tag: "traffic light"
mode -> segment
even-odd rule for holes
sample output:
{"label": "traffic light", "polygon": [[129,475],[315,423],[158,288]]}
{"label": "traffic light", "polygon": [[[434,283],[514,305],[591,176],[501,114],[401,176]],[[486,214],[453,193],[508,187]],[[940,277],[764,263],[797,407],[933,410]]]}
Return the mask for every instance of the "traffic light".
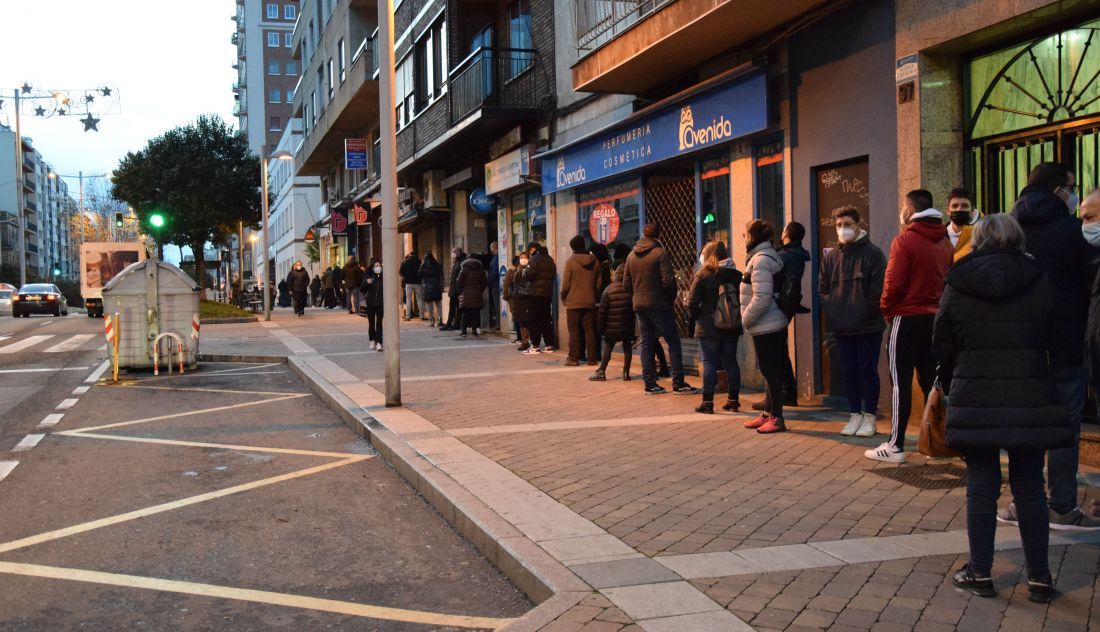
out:
{"label": "traffic light", "polygon": [[166,222],[165,216],[162,212],[158,211],[154,211],[149,215],[148,220],[149,223],[152,228],[157,229],[163,228]]}
{"label": "traffic light", "polygon": [[60,276],[61,272],[60,268],[56,266],[53,269],[53,273],[54,277],[56,277]]}
{"label": "traffic light", "polygon": [[123,213],[117,211],[114,215],[115,226],[121,229],[124,225],[124,218]]}

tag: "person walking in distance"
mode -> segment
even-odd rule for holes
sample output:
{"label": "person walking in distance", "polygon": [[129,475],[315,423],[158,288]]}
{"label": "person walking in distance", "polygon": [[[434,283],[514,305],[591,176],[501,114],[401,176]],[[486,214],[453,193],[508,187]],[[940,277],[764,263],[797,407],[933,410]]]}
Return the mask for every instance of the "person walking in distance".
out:
{"label": "person walking in distance", "polygon": [[335,287],[335,282],[333,276],[333,268],[329,268],[324,271],[322,278],[323,294],[323,304],[326,309],[333,309],[337,302]]}
{"label": "person walking in distance", "polygon": [[[1060,399],[1066,410],[1073,439],[1068,446],[1050,450],[1047,456],[1047,483],[1049,490],[1050,528],[1065,530],[1100,527],[1100,520],[1087,515],[1078,505],[1077,479],[1081,423],[1087,392],[1087,380],[1084,361],[1084,344],[1088,313],[1087,274],[1095,251],[1086,240],[1082,221],[1074,215],[1079,203],[1075,174],[1063,165],[1056,163],[1040,163],[1029,173],[1028,184],[1021,192],[1011,212],[1023,229],[1027,252],[1033,256],[1049,277],[1057,309],[1047,324],[1052,339],[1050,367]],[[1006,523],[1017,522],[1016,506],[1011,505],[998,516]]]}
{"label": "person walking in distance", "polygon": [[360,288],[362,281],[363,273],[359,263],[354,256],[349,256],[346,263],[343,268],[343,276],[347,294],[347,301],[348,313],[358,314],[362,296]]}
{"label": "person walking in distance", "polygon": [[950,221],[947,225],[947,235],[952,245],[954,252],[954,261],[958,261],[971,252],[972,246],[971,242],[974,227],[982,215],[973,205],[973,197],[967,189],[959,187],[954,189],[948,194],[946,208],[947,215]]}
{"label": "person walking in distance", "polygon": [[382,324],[384,312],[383,307],[383,286],[382,263],[377,260],[372,260],[370,269],[366,271],[362,280],[362,291],[365,305],[366,317],[368,321],[368,334],[371,350],[383,351],[383,333]]}
{"label": "person walking in distance", "polygon": [[520,253],[516,258],[517,263],[511,282],[510,293],[514,301],[513,306],[514,312],[513,317],[517,319],[519,324],[518,333],[520,340],[517,350],[521,352],[527,351],[530,347],[530,296],[529,292],[530,284],[523,273],[529,263],[529,256],[526,251]]}
{"label": "person walking in distance", "polygon": [[433,327],[442,322],[441,305],[443,272],[442,267],[430,251],[425,253],[418,275],[421,286],[420,290],[423,301],[422,314],[427,316],[430,326]]}
{"label": "person walking in distance", "polygon": [[673,310],[677,289],[671,258],[659,240],[660,226],[652,223],[643,227],[643,237],[638,240],[625,262],[623,284],[632,297],[634,310],[640,327],[642,343],[641,348],[645,395],[655,395],[667,392],[657,381],[653,350],[657,343],[657,336],[664,337],[668,344],[674,394],[693,394],[699,391],[687,383],[684,376],[681,342]]}
{"label": "person walking in distance", "polygon": [[782,271],[782,262],[771,241],[774,236],[774,229],[767,221],[758,219],[748,223],[744,237],[749,256],[740,291],[741,320],[744,331],[751,336],[761,374],[765,382],[765,408],[760,416],[744,424],[745,428],[755,429],[760,435],[787,431],[783,414],[783,378],[784,358],[787,353],[787,335],[788,319],[777,303],[775,281]]}
{"label": "person walking in distance", "polygon": [[891,245],[880,305],[891,326],[888,350],[892,390],[892,428],[889,440],[865,453],[866,458],[892,463],[900,463],[906,461],[905,436],[912,407],[912,385],[914,369],[922,392],[926,398],[934,384],[936,363],[931,350],[932,327],[944,285],[946,274],[953,261],[953,249],[947,237],[942,213],[933,207],[932,194],[920,188],[905,195],[899,216],[903,229]]}
{"label": "person walking in distance", "polygon": [[293,308],[296,315],[303,316],[306,303],[307,291],[310,285],[310,280],[309,273],[305,271],[301,261],[295,261],[285,281],[289,289],[291,295]]}
{"label": "person walking in distance", "polygon": [[602,355],[599,367],[588,380],[592,381],[605,381],[607,369],[615,344],[620,343],[624,353],[623,381],[631,381],[630,371],[635,337],[635,320],[632,297],[623,284],[623,269],[624,257],[616,257],[616,268],[612,275],[611,283],[605,288],[601,296],[597,312],[597,331],[603,342]]}
{"label": "person walking in distance", "polygon": [[[577,234],[569,241],[573,254],[566,262],[561,281],[560,296],[567,313],[567,323],[569,334],[568,356],[564,364],[568,366],[577,366],[581,357],[587,358],[587,363],[593,366],[597,364],[597,342],[595,322],[596,292],[598,280],[598,259],[586,250],[584,238]],[[582,350],[582,340],[585,346]]]}
{"label": "person walking in distance", "polygon": [[456,246],[452,251],[451,256],[451,268],[448,287],[447,291],[449,300],[448,314],[446,323],[441,326],[441,330],[457,330],[461,316],[459,308],[457,281],[458,276],[461,271],[461,266],[467,257],[466,254],[461,247]]}
{"label": "person walking in distance", "polygon": [[462,324],[460,336],[467,337],[467,327],[472,328],[474,336],[480,336],[481,332],[480,326],[481,310],[484,306],[487,283],[486,275],[481,261],[476,257],[467,257],[462,264],[457,280],[459,306],[462,311]]}
{"label": "person walking in distance", "polygon": [[515,276],[519,265],[520,256],[513,256],[510,267],[506,272],[503,283],[503,298],[507,303],[512,316],[515,336],[513,344],[523,344],[526,315],[526,297],[520,297],[516,290],[516,280]]}
{"label": "person walking in distance", "polygon": [[405,311],[404,320],[409,322],[420,308],[420,299],[421,285],[420,272],[421,264],[415,252],[409,252],[398,268],[405,294]]}
{"label": "person walking in distance", "polygon": [[1045,450],[1062,448],[1076,442],[1065,409],[1058,400],[1050,363],[1053,353],[1048,323],[1056,317],[1057,308],[1049,279],[1034,257],[1024,253],[1024,233],[1012,215],[995,214],[978,222],[973,231],[973,251],[951,268],[934,325],[933,343],[941,386],[951,402],[947,408],[945,443],[963,454],[967,467],[967,529],[970,560],[952,576],[955,585],[982,598],[996,595],[991,575],[996,531],[996,503],[1002,487],[1001,450],[1007,450],[1009,479],[1026,562],[1029,601],[1049,603],[1055,592],[1048,561],[1048,511],[1042,473]]}
{"label": "person walking in distance", "polygon": [[694,410],[704,414],[713,414],[715,393],[719,368],[727,372],[727,399],[722,408],[731,412],[739,412],[740,369],[737,360],[737,347],[742,331],[740,316],[739,295],[742,275],[730,260],[725,242],[716,240],[705,244],[700,255],[700,267],[694,278],[689,295],[688,304],[689,317],[695,324],[695,336],[699,341],[703,364],[702,403]]}
{"label": "person walking in distance", "polygon": [[310,298],[310,304],[314,307],[319,307],[321,299],[321,278],[315,274],[309,286]]}
{"label": "person walking in distance", "polygon": [[841,431],[842,435],[868,437],[876,434],[876,418],[880,389],[878,366],[882,337],[885,326],[880,304],[887,261],[881,250],[870,241],[869,236],[860,226],[861,217],[854,205],[835,209],[833,216],[839,245],[828,250],[822,258],[818,283],[820,302],[840,360],[851,418]]}
{"label": "person walking in distance", "polygon": [[[527,249],[529,260],[521,275],[528,286],[528,325],[531,337],[530,347],[523,353],[532,354],[554,351],[551,332],[552,324],[551,308],[556,272],[554,261],[543,247],[536,242],[532,242]],[[545,345],[541,352],[540,345]]]}
{"label": "person walking in distance", "polygon": [[333,276],[334,291],[335,291],[337,302],[340,307],[347,307],[347,288],[345,288],[343,271],[338,263],[334,263],[332,270]]}

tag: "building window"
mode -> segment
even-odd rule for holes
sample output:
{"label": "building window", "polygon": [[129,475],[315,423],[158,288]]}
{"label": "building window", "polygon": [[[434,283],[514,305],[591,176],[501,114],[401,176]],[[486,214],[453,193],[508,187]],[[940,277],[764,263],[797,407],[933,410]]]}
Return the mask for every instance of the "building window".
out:
{"label": "building window", "polygon": [[508,53],[510,57],[509,67],[510,73],[509,78],[516,76],[531,66],[533,59],[533,41],[531,31],[530,0],[517,0],[509,6],[509,48],[513,49]]}
{"label": "building window", "polygon": [[280,64],[278,60],[268,60],[268,75],[280,75]]}
{"label": "building window", "polygon": [[346,66],[346,53],[344,41],[341,37],[338,43],[338,51],[339,79],[342,85],[346,76],[345,70]]}
{"label": "building window", "polygon": [[290,60],[286,62],[285,69],[285,74],[289,76],[297,76],[298,74],[297,65],[296,61]]}
{"label": "building window", "polygon": [[730,248],[731,210],[730,169],[726,156],[703,162],[700,166],[701,204],[700,215],[704,243],[713,240],[723,241]]}
{"label": "building window", "polygon": [[765,220],[774,227],[778,234],[785,225],[784,189],[783,174],[783,142],[781,138],[773,141],[754,146],[755,181],[756,185],[756,217]]}
{"label": "building window", "polygon": [[269,131],[282,131],[280,124],[280,117],[274,116],[270,117]]}
{"label": "building window", "polygon": [[311,120],[314,125],[316,123],[317,115],[317,104],[316,91],[311,91],[310,95],[311,113]]}
{"label": "building window", "polygon": [[296,6],[291,4],[284,5],[284,18],[287,20],[295,20],[297,16],[296,10]]}
{"label": "building window", "polygon": [[328,100],[331,101],[334,95],[333,59],[329,58],[327,65],[327,80]]}
{"label": "building window", "polygon": [[397,129],[401,129],[411,121],[413,114],[413,104],[415,89],[413,78],[414,59],[415,55],[407,55],[397,66],[395,74],[395,100],[396,108],[395,117]]}
{"label": "building window", "polygon": [[444,20],[440,20],[429,29],[417,43],[415,51],[416,63],[415,81],[417,110],[422,110],[445,92],[447,74],[446,63],[446,24]]}
{"label": "building window", "polygon": [[277,4],[266,4],[266,15],[267,19],[275,20],[279,18],[279,8]]}
{"label": "building window", "polygon": [[279,89],[271,89],[269,92],[269,102],[274,103],[281,103],[281,93]]}
{"label": "building window", "polygon": [[286,92],[286,102],[290,104],[293,100],[294,90],[293,88],[288,88]]}
{"label": "building window", "polygon": [[[590,245],[595,242],[605,243],[613,252],[615,244],[621,243],[631,247],[641,235],[640,217],[641,193],[640,181],[636,179],[591,190],[577,192],[577,203],[579,223],[579,233],[585,237],[586,244]],[[598,221],[590,223],[591,216],[598,208],[604,214],[614,211],[619,220],[618,232],[612,235],[613,221],[604,222]]]}
{"label": "building window", "polygon": [[279,47],[279,33],[273,31],[267,33],[267,47]]}
{"label": "building window", "polygon": [[292,48],[292,43],[293,35],[292,31],[288,31],[284,33],[284,46],[287,48]]}

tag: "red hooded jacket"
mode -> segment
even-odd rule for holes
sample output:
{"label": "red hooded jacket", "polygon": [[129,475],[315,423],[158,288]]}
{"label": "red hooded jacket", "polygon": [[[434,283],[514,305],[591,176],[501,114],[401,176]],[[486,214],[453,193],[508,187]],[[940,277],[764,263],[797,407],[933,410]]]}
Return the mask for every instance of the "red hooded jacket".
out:
{"label": "red hooded jacket", "polygon": [[885,275],[885,281],[880,303],[884,316],[888,319],[898,316],[936,314],[945,284],[946,275],[953,262],[953,248],[946,234],[946,226],[936,219],[915,219],[892,243]]}

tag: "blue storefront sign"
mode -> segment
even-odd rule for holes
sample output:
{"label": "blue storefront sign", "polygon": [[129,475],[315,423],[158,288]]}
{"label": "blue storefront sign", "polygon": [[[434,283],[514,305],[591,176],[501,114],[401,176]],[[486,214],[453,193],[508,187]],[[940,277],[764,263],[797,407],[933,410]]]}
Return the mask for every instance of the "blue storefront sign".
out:
{"label": "blue storefront sign", "polygon": [[477,213],[484,215],[492,212],[496,210],[498,202],[496,195],[487,194],[484,188],[477,188],[470,192],[468,200],[471,209]]}
{"label": "blue storefront sign", "polygon": [[767,90],[764,71],[755,71],[642,117],[557,152],[551,151],[541,157],[542,193],[547,194],[587,184],[721,144],[746,135],[763,130],[767,127]]}

